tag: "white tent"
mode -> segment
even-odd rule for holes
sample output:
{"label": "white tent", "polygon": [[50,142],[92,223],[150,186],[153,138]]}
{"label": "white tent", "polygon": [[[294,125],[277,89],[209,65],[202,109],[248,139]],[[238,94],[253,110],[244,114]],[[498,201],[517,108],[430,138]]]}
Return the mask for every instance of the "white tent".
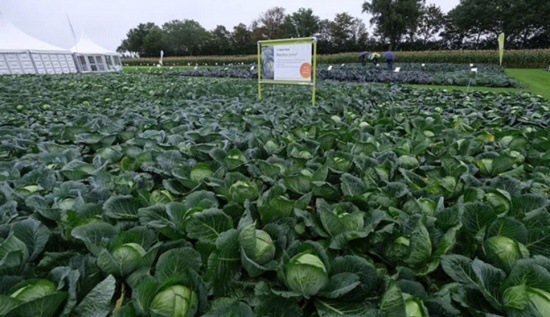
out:
{"label": "white tent", "polygon": [[0,15],[0,75],[7,74],[50,74],[73,73],[77,72],[73,57],[70,51],[57,47],[41,41],[23,32]]}
{"label": "white tent", "polygon": [[97,44],[82,32],[79,40],[71,50],[74,53],[79,71],[84,72],[94,72],[117,71],[123,70],[119,53],[112,51],[106,49]]}

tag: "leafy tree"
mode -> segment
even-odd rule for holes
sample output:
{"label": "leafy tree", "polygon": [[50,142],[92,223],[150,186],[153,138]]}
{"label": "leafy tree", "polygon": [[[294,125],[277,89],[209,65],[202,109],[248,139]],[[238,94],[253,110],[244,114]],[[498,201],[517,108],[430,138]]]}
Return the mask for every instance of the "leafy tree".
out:
{"label": "leafy tree", "polygon": [[347,13],[340,13],[335,16],[334,20],[330,22],[328,26],[329,38],[333,46],[334,51],[337,52],[354,51],[362,48],[366,43],[368,35],[365,25],[360,19],[353,17]]}
{"label": "leafy tree", "polygon": [[488,35],[490,29],[493,29],[495,21],[494,11],[498,9],[488,5],[489,1],[466,0],[462,0],[459,4],[448,13],[450,23],[454,24],[454,29],[462,33],[462,46],[466,46],[471,45],[471,48],[477,49],[484,37]]}
{"label": "leafy tree", "polygon": [[164,33],[160,27],[156,26],[151,29],[151,30],[147,35],[144,40],[143,45],[143,49],[142,56],[153,57],[160,56],[160,51],[166,48],[163,41],[164,37]]}
{"label": "leafy tree", "polygon": [[[507,39],[518,48],[533,48],[550,47],[550,2],[544,1],[527,0],[527,1],[516,3],[516,9],[511,8],[511,12],[516,12],[515,17],[510,19],[510,25],[517,31],[511,34],[515,37]],[[525,13],[521,14],[517,12]]]}
{"label": "leafy tree", "polygon": [[117,47],[116,51],[120,53],[127,52],[129,52],[129,44],[128,39],[123,39],[123,40],[119,46]]}
{"label": "leafy tree", "polygon": [[284,8],[280,7],[274,7],[261,14],[259,18],[252,22],[253,37],[259,40],[264,39],[279,39],[283,37],[285,30],[284,25],[286,16]]}
{"label": "leafy tree", "polygon": [[[508,46],[520,48],[526,47],[531,39],[547,33],[550,29],[550,5],[549,1],[529,0],[462,0],[449,14],[451,21],[458,28],[473,35],[475,46],[478,47],[483,40],[488,39],[494,40],[501,32],[504,32]],[[492,46],[496,46],[495,42]]]}
{"label": "leafy tree", "polygon": [[252,32],[248,29],[246,25],[241,23],[234,27],[230,37],[230,42],[233,49],[233,54],[251,54],[255,52],[256,48],[256,44],[252,38]]}
{"label": "leafy tree", "polygon": [[455,23],[452,18],[452,11],[447,15],[445,17],[443,32],[442,31],[440,35],[444,44],[443,47],[449,49],[458,49],[463,48],[463,44],[467,36],[467,31]]}
{"label": "leafy tree", "polygon": [[211,55],[227,55],[232,53],[232,49],[230,41],[231,35],[231,31],[227,30],[225,26],[221,25],[217,25],[215,29],[210,32],[210,39],[207,44],[203,51],[203,53]]}
{"label": "leafy tree", "polygon": [[322,54],[326,54],[333,53],[333,49],[334,45],[331,41],[330,31],[330,27],[331,21],[327,19],[322,19],[319,23],[319,29],[316,35],[318,42],[318,53]]}
{"label": "leafy tree", "polygon": [[430,41],[435,41],[437,36],[441,33],[444,28],[445,24],[445,14],[441,10],[439,6],[433,4],[426,6],[421,7],[421,15],[419,19],[418,25],[416,29],[416,37],[425,47]]}
{"label": "leafy tree", "polygon": [[318,16],[314,15],[312,9],[300,8],[298,11],[286,16],[284,26],[284,37],[287,38],[306,37],[313,36],[319,32],[319,27],[320,19]]}
{"label": "leafy tree", "polygon": [[348,47],[350,51],[362,50],[368,41],[368,33],[365,25],[360,18],[354,18],[351,25],[351,33],[350,44]]}
{"label": "leafy tree", "polygon": [[396,49],[398,46],[403,36],[410,33],[414,33],[418,24],[418,20],[421,14],[422,0],[372,0],[363,2],[362,12],[372,14],[371,24],[376,24],[376,31],[380,34],[383,39],[387,39],[390,45],[389,49]]}
{"label": "leafy tree", "polygon": [[154,29],[159,27],[155,23],[151,22],[139,24],[136,28],[129,30],[127,34],[127,38],[122,41],[122,43],[117,50],[122,51],[136,52],[143,56],[146,56],[144,44],[146,36]]}
{"label": "leafy tree", "polygon": [[198,55],[203,47],[206,45],[210,37],[209,32],[196,21],[187,19],[185,20],[175,20],[165,23],[162,28],[165,34],[165,40],[168,45],[168,49],[170,53],[177,56],[190,55]]}
{"label": "leafy tree", "polygon": [[331,21],[327,19],[321,19],[319,23],[319,29],[317,34],[316,35],[319,40],[324,40],[329,41],[330,39],[330,29]]}

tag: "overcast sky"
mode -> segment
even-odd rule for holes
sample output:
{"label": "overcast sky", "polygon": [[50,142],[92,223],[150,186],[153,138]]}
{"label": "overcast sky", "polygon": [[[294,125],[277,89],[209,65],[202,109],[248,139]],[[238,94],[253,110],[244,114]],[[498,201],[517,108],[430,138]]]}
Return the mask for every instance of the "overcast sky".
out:
{"label": "overcast sky", "polygon": [[[153,22],[160,26],[165,22],[176,19],[194,19],[209,31],[217,25],[224,25],[230,30],[239,23],[249,24],[263,12],[275,6],[285,7],[287,13],[292,13],[303,7],[312,9],[314,13],[324,19],[332,20],[337,13],[346,12],[355,17],[361,18],[370,29],[369,16],[361,13],[362,0],[195,0],[85,0],[0,0],[0,13],[12,23],[25,32],[43,41],[65,48],[71,48],[74,44],[67,17],[68,15],[78,37],[82,30],[96,42],[108,49],[116,49],[129,31],[140,23]],[[447,12],[459,3],[459,0],[427,0],[428,4],[435,4],[440,6],[443,12]]]}

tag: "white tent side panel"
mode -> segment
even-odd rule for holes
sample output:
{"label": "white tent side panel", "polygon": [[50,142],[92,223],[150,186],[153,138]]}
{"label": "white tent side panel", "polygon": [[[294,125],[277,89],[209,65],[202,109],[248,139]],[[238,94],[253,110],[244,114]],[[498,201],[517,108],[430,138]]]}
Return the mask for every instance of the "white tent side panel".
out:
{"label": "white tent side panel", "polygon": [[45,74],[47,73],[46,70],[44,63],[40,55],[41,54],[32,54],[32,57],[38,74]]}
{"label": "white tent side panel", "polygon": [[76,66],[74,58],[72,54],[68,54],[66,55],[65,56],[68,64],[69,70],[69,72],[72,73],[78,72],[77,66]]}
{"label": "white tent side panel", "polygon": [[40,54],[40,56],[43,62],[46,73],[47,74],[53,74],[55,73],[52,63],[48,54]]}
{"label": "white tent side panel", "polygon": [[76,73],[77,69],[72,55],[67,53],[62,54],[30,52],[21,52],[19,53],[0,53],[0,75],[11,74],[53,74]]}
{"label": "white tent side panel", "polygon": [[0,75],[10,74],[11,73],[9,69],[6,61],[3,54],[0,54]]}
{"label": "white tent side panel", "polygon": [[18,56],[21,65],[25,74],[32,74],[36,73],[36,71],[31,58],[30,54],[21,54]]}
{"label": "white tent side panel", "polygon": [[12,74],[23,74],[23,70],[19,62],[18,58],[18,54],[6,54],[5,57],[9,68]]}
{"label": "white tent side panel", "polygon": [[77,66],[80,72],[95,72],[118,71],[122,70],[122,66],[119,53],[103,48],[88,37],[85,33],[81,33],[79,40],[74,47],[71,48],[77,62]]}

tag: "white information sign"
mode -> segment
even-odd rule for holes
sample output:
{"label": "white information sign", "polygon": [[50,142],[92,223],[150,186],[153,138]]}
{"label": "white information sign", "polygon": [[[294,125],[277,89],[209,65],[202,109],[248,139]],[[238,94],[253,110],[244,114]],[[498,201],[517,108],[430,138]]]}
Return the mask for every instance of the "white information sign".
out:
{"label": "white information sign", "polygon": [[[317,39],[313,37],[304,38],[282,39],[262,41],[258,41],[258,61],[257,65],[258,73],[258,100],[262,100],[262,84],[271,84],[294,85],[310,86],[312,93],[312,105],[315,105],[316,83],[316,65]],[[254,66],[252,66],[250,71],[254,70]]]}
{"label": "white information sign", "polygon": [[273,46],[274,52],[274,61],[273,65],[274,71],[274,79],[277,80],[306,81],[311,81],[312,69],[311,60],[312,62],[312,47],[311,43],[298,43],[294,44],[277,45]]}

